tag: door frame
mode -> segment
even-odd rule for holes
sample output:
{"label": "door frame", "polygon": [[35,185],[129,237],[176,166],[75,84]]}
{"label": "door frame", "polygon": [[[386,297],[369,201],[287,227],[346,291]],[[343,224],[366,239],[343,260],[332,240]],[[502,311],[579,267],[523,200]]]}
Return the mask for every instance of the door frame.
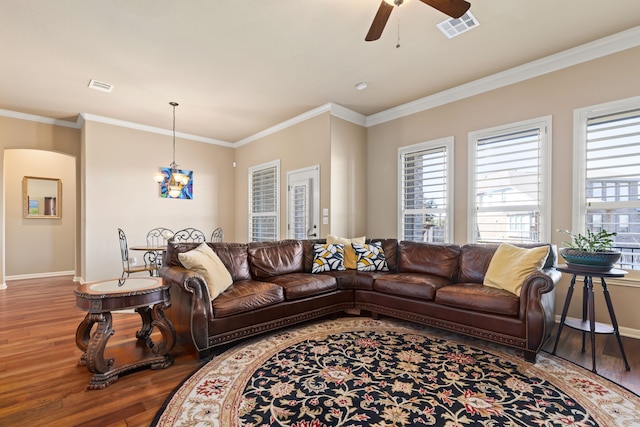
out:
{"label": "door frame", "polygon": [[320,237],[321,218],[320,213],[320,165],[316,165],[307,167],[286,172],[286,230],[287,238],[291,238],[292,226],[290,222],[291,217],[290,212],[292,198],[291,197],[291,184],[296,176],[297,175],[308,175],[311,182],[311,187],[312,193],[310,198],[312,206],[310,211],[311,217],[311,223],[316,226],[316,238]]}

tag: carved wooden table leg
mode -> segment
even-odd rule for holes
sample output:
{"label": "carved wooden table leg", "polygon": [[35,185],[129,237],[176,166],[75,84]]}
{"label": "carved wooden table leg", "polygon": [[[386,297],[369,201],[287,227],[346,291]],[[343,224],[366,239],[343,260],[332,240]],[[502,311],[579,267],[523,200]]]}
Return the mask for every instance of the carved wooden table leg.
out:
{"label": "carved wooden table leg", "polygon": [[[157,278],[126,278],[124,284],[120,284],[118,279],[82,285],[76,290],[76,305],[80,308],[87,310],[87,314],[76,330],[76,345],[83,353],[78,363],[94,374],[90,381],[89,389],[103,389],[117,380],[120,374],[141,368],[162,369],[173,365],[173,360],[169,353],[175,344],[176,337],[174,328],[162,310],[170,307],[169,286],[163,284]],[[121,343],[108,348],[110,358],[105,358],[105,351],[109,338],[113,335],[111,310],[127,309],[134,308],[141,318],[142,324],[141,329],[136,332],[137,341]],[[157,343],[153,342],[152,334],[155,327],[159,331],[161,338]]]}

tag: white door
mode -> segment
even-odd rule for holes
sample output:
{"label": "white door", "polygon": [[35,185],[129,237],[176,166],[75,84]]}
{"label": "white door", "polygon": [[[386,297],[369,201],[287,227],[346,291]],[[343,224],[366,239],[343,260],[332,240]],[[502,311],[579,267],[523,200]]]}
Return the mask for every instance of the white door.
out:
{"label": "white door", "polygon": [[294,239],[312,239],[319,238],[320,224],[320,214],[319,171],[319,166],[312,167],[293,171],[287,173],[287,237]]}

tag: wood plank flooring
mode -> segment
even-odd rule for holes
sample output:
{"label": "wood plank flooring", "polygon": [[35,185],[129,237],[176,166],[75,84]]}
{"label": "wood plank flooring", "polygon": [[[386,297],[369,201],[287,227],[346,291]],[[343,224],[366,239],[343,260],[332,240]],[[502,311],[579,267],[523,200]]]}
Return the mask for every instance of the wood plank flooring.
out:
{"label": "wood plank flooring", "polygon": [[[175,365],[163,370],[143,370],[123,376],[115,383],[103,390],[88,390],[87,386],[91,375],[86,367],[76,365],[82,353],[75,345],[75,330],[86,313],[75,307],[74,283],[70,277],[9,281],[8,288],[0,291],[0,426],[148,426],[168,395],[192,372],[201,364],[178,345],[172,352]],[[597,341],[598,373],[640,394],[640,340],[624,338],[625,350],[632,369],[625,372],[619,353],[616,340],[611,336],[598,336]],[[580,353],[580,333],[565,327],[558,351],[558,355],[587,367],[591,367],[590,350],[585,354]],[[128,340],[133,342],[141,321],[137,314],[118,313],[113,315],[113,327],[115,334],[110,338],[109,345]],[[551,339],[544,347],[550,351],[554,343]]]}

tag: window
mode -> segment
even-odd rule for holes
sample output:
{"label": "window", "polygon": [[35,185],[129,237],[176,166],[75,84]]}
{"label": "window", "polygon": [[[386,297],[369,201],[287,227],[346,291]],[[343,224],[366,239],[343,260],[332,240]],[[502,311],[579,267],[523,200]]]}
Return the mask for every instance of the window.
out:
{"label": "window", "polygon": [[574,111],[575,139],[574,144],[575,174],[574,211],[573,228],[574,232],[583,232],[587,229],[594,231],[605,230],[618,233],[614,240],[614,246],[623,253],[618,266],[625,269],[640,270],[640,196],[638,191],[640,183],[640,97],[582,109]]}
{"label": "window", "polygon": [[549,225],[550,219],[550,140],[551,116],[533,120],[469,133],[469,207],[468,242],[548,242],[551,238]]}
{"label": "window", "polygon": [[440,243],[453,241],[453,205],[452,201],[453,175],[453,137],[399,148],[399,198],[399,230],[398,234],[402,240],[434,242]]}
{"label": "window", "polygon": [[249,169],[249,231],[250,241],[273,241],[278,239],[279,233],[279,161],[277,161],[253,167]]}

